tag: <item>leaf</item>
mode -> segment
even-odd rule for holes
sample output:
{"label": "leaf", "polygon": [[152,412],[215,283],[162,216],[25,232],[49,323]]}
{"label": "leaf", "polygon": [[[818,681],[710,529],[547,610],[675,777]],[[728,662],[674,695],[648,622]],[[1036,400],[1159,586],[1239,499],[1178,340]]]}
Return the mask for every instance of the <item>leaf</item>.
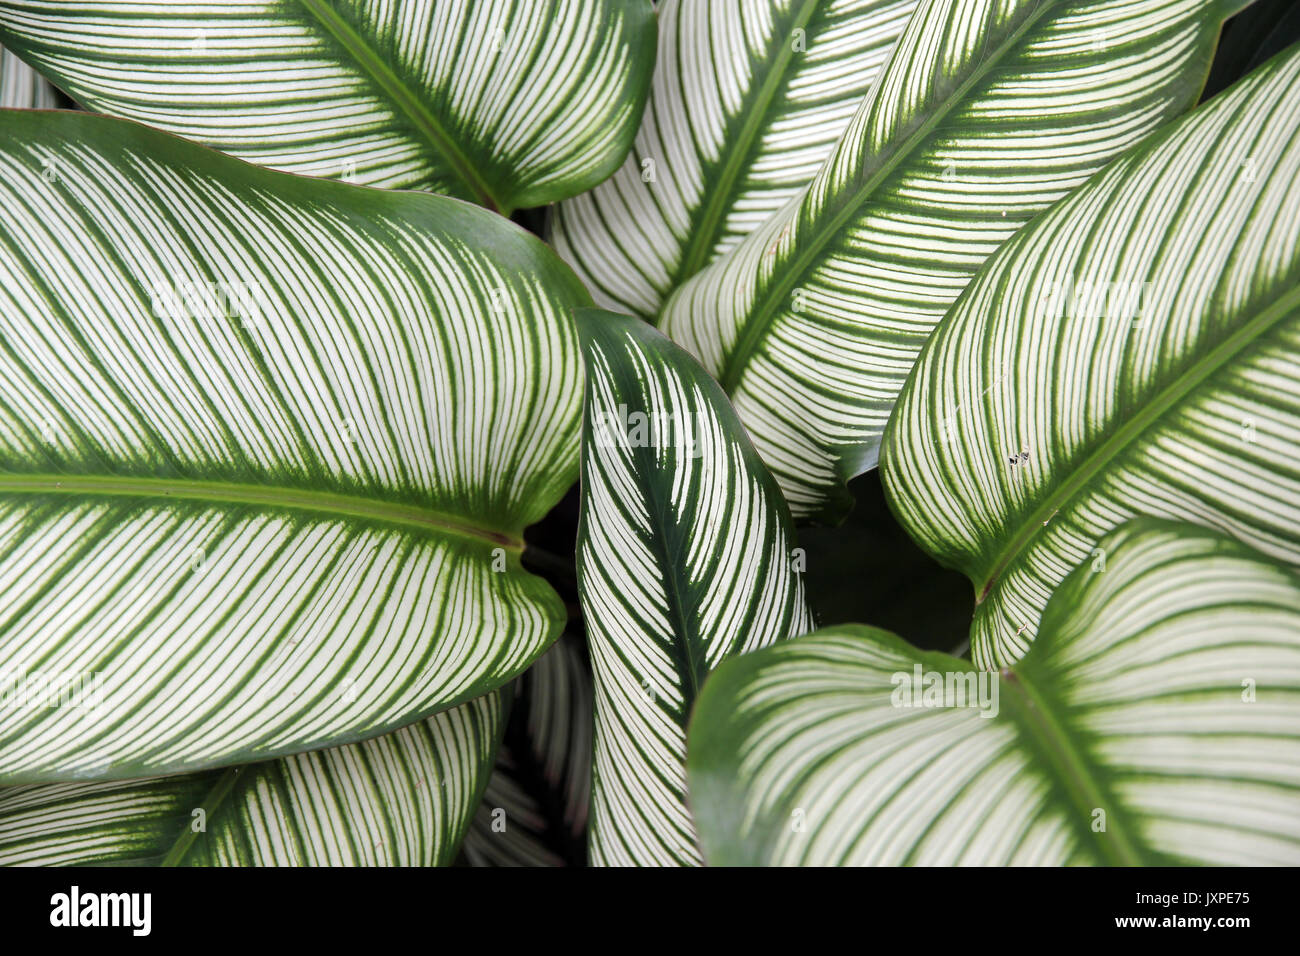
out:
{"label": "leaf", "polygon": [[1300,9],[1290,0],[1240,0],[1244,9],[1225,23],[1217,49],[1214,62],[1202,94],[1202,101],[1218,94],[1239,79],[1300,39]]}
{"label": "leaf", "polygon": [[[95,776],[147,776],[255,760],[372,737],[493,689],[519,674],[557,635],[567,615],[553,590],[519,566],[523,528],[540,518],[574,480],[579,436],[579,355],[570,310],[587,298],[571,274],[540,242],[484,210],[433,195],[390,193],[272,173],[134,124],[81,113],[7,112],[0,162],[0,637],[5,650],[0,692],[25,695],[25,706],[0,707],[0,781],[15,783]],[[79,706],[45,707],[50,688]]]}
{"label": "leaf", "polygon": [[335,866],[378,865],[445,865],[453,859],[483,789],[499,735],[502,713],[500,694],[490,694],[397,731],[364,742],[243,767],[139,781],[48,784],[0,788],[0,865]]}
{"label": "leaf", "polygon": [[717,385],[687,355],[641,321],[588,308],[577,313],[587,372],[583,433],[582,498],[577,557],[578,581],[595,682],[595,756],[589,847],[592,864],[690,864],[700,860],[685,804],[685,725],[703,679],[723,659],[805,631],[811,626],[800,579],[791,566],[792,533],[785,505]]}
{"label": "leaf", "polygon": [[1097,542],[1108,530],[1135,514],[1184,520],[1225,531],[1281,561],[1300,564],[1300,458],[1300,375],[1295,360],[1300,326],[1300,117],[1300,48],[1294,48],[1106,170],[1006,246],[945,320],[908,384],[886,437],[883,477],[896,514],[920,545],[972,579],[979,601],[972,629],[972,658],[983,666],[1015,661],[1033,639],[1044,602],[1070,567],[1098,555]]}
{"label": "leaf", "polygon": [[136,120],[276,169],[390,188],[421,188],[477,202],[507,214],[516,207],[539,205],[585,191],[609,176],[624,159],[640,119],[654,57],[653,12],[646,0],[514,0],[490,4],[417,0],[396,4],[364,0],[276,0],[252,6],[29,0],[0,3],[0,40],[89,109]]}
{"label": "leaf", "polygon": [[561,822],[568,835],[576,838],[584,833],[588,820],[591,788],[593,737],[593,698],[592,675],[582,647],[566,636],[561,639],[520,678],[519,711],[522,718],[525,750],[561,809]]}
{"label": "leaf", "polygon": [[0,109],[22,108],[53,109],[56,105],[55,91],[46,81],[27,66],[13,54],[0,47]]}
{"label": "leaf", "polygon": [[563,867],[566,861],[547,842],[549,823],[546,813],[534,797],[517,778],[518,765],[512,752],[504,745],[498,750],[496,762],[486,790],[467,832],[463,847],[465,861],[473,867]]}
{"label": "leaf", "polygon": [[998,245],[1105,164],[1194,103],[1211,59],[1224,10],[1213,0],[1094,0],[1075,3],[1023,0],[976,4],[955,0],[921,0],[875,85],[834,151],[804,193],[727,254],[676,292],[663,309],[661,328],[695,355],[726,389],[756,447],[780,484],[795,517],[836,522],[851,504],[845,481],[875,465],[882,428],[918,352],[943,314]]}
{"label": "leaf", "polygon": [[[997,675],[946,655],[919,653],[890,634],[855,624],[829,629],[724,664],[703,689],[690,732],[690,796],[708,861],[713,864],[1059,865],[1072,864],[1297,864],[1300,850],[1300,577],[1226,537],[1190,527],[1146,519],[1125,525],[1104,540],[1111,558],[1103,574],[1084,563],[1069,576],[1048,605],[1041,635],[1024,659]],[[943,694],[914,689],[942,679]],[[957,689],[972,685],[976,692],[961,704]]]}
{"label": "leaf", "polygon": [[600,305],[646,318],[655,317],[667,293],[734,245],[792,197],[811,178],[843,132],[915,6],[917,0],[781,0],[767,5],[670,0],[659,7],[659,46],[653,84],[631,154],[609,181],[556,207],[551,225],[552,245],[573,266]]}
{"label": "leaf", "polygon": [[468,863],[475,866],[549,866],[582,865],[591,786],[592,738],[592,679],[580,639],[566,633],[515,682],[518,691],[495,768],[463,847]]}

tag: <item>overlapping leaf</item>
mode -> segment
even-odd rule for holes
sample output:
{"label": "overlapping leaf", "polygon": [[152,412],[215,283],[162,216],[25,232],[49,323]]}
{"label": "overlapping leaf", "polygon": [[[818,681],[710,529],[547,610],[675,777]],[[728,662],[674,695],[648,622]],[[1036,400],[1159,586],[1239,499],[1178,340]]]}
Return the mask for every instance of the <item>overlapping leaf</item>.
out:
{"label": "overlapping leaf", "polygon": [[0,46],[0,109],[21,108],[52,109],[56,106],[55,92],[49,84],[14,55]]}
{"label": "overlapping leaf", "polygon": [[575,478],[581,361],[569,310],[587,298],[572,275],[541,243],[495,215],[456,200],[414,193],[389,193],[271,172],[127,122],[85,114],[9,111],[0,149],[0,677],[0,778],[10,783],[93,776],[142,776],[259,759],[376,735],[492,689],[520,673],[557,635],[566,615],[557,595],[519,565],[523,528],[545,514]]}
{"label": "overlapping leaf", "polygon": [[1226,531],[1275,558],[1300,564],[1300,244],[1300,47],[1266,65],[1146,146],[1124,157],[1009,243],[942,324],[903,395],[887,437],[883,477],[900,519],[923,547],[972,578],[979,601],[972,633],[973,658],[982,665],[1014,661],[1034,638],[1043,604],[1070,567],[1095,554],[1101,535],[1137,513],[1187,520]]}
{"label": "overlapping leaf", "polygon": [[267,866],[444,865],[453,860],[488,777],[501,727],[501,693],[492,693],[392,733],[359,743],[249,766],[138,781],[48,784],[0,788],[0,865]]}
{"label": "overlapping leaf", "polygon": [[592,750],[592,679],[578,638],[566,634],[516,682],[517,695],[491,780],[464,844],[466,861],[475,866],[559,866],[584,862],[583,846],[590,802]]}
{"label": "overlapping leaf", "polygon": [[1211,0],[921,0],[876,83],[837,146],[805,192],[667,301],[660,325],[719,378],[796,515],[836,520],[852,502],[843,482],[876,464],[880,434],[916,355],[945,311],[992,252],[1019,228],[1118,155],[1194,103],[1228,5]]}
{"label": "overlapping leaf", "polygon": [[400,4],[368,0],[234,0],[220,4],[15,0],[0,4],[0,39],[86,107],[161,128],[277,169],[385,187],[427,189],[475,201],[503,211],[575,195],[602,181],[621,164],[639,123],[654,56],[653,13],[648,0],[409,0]]}
{"label": "overlapping leaf", "polygon": [[704,677],[725,658],[804,632],[810,624],[801,581],[792,567],[788,511],[719,388],[691,358],[642,321],[592,309],[578,312],[587,373],[583,436],[582,503],[578,542],[578,579],[595,680],[595,759],[588,853],[595,864],[685,864],[699,861],[693,826],[685,805],[685,725]]}
{"label": "overlapping leaf", "polygon": [[1048,606],[1040,637],[1021,662],[999,673],[977,672],[963,659],[917,652],[892,635],[853,624],[832,628],[724,664],[704,688],[691,729],[690,796],[708,862],[719,864],[1295,864],[1300,861],[1300,577],[1230,539],[1195,528],[1142,518],[1115,531],[1102,542],[1110,558],[1103,572],[1086,562],[1067,579]]}
{"label": "overlapping leaf", "polygon": [[598,189],[557,206],[552,228],[552,244],[575,268],[600,305],[650,319],[671,290],[734,245],[780,207],[811,179],[849,122],[914,7],[915,0],[780,0],[773,2],[670,0],[659,7],[659,48],[652,89],[632,152],[618,172]]}

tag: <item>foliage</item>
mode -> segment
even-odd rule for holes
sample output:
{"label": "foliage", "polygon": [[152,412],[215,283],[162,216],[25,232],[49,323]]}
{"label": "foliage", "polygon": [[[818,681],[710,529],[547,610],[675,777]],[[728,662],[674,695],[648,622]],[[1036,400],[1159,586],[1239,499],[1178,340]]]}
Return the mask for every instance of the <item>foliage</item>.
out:
{"label": "foliage", "polygon": [[455,0],[272,0],[262,5],[0,0],[0,863],[55,865],[1293,864],[1300,856],[1300,94],[1300,20],[1283,0]]}

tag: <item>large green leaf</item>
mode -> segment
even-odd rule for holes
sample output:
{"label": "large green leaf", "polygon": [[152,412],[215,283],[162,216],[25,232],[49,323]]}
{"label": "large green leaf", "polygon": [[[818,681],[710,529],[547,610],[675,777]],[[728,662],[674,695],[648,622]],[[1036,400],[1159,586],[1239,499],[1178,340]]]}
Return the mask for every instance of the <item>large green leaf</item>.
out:
{"label": "large green leaf", "polygon": [[665,304],[661,325],[668,334],[696,354],[725,387],[758,449],[780,483],[795,516],[837,519],[852,501],[843,483],[876,463],[880,434],[915,357],[938,321],[989,255],[1016,230],[1126,149],[1194,103],[1210,61],[1226,5],[1212,0],[993,0],[922,0],[875,85],[831,156],[803,194],[681,289]]}
{"label": "large green leaf", "polygon": [[[581,370],[570,310],[587,299],[573,275],[543,244],[499,217],[463,202],[425,194],[387,192],[274,173],[130,123],[86,114],[9,111],[0,121],[0,422],[0,638],[5,692],[22,693],[36,679],[24,706],[0,706],[0,781],[31,782],[75,776],[143,776],[253,760],[350,741],[394,728],[497,687],[523,670],[557,636],[566,612],[549,585],[521,569],[522,529],[544,515],[576,477]],[[44,707],[41,686],[69,692],[73,706]]]}
{"label": "large green leaf", "polygon": [[972,656],[983,665],[1014,661],[1034,638],[1043,604],[1069,568],[1096,552],[1098,538],[1118,523],[1138,513],[1183,519],[1229,532],[1277,559],[1300,564],[1300,216],[1300,49],[1295,47],[1148,144],[1120,160],[1008,244],[941,325],[907,387],[886,437],[883,476],[899,518],[922,546],[972,579],[979,602],[972,631]]}
{"label": "large green leaf", "polygon": [[776,485],[764,469],[718,386],[691,358],[642,321],[594,310],[577,313],[587,372],[583,433],[582,506],[578,538],[578,579],[595,680],[595,759],[588,853],[595,864],[676,864],[699,862],[693,826],[684,803],[686,723],[704,677],[725,658],[805,631],[810,624],[799,576],[793,568],[789,516]]}
{"label": "large green leaf", "polygon": [[393,188],[423,188],[472,200],[503,212],[581,193],[609,176],[623,160],[639,123],[654,57],[653,12],[648,0],[406,0],[274,0],[221,4],[21,0],[0,3],[0,39],[87,108],[140,121],[277,169]]}
{"label": "large green leaf", "polygon": [[733,246],[779,208],[810,180],[849,122],[915,5],[917,0],[777,0],[769,3],[710,2],[670,0],[659,7],[659,48],[652,89],[632,152],[616,174],[595,190],[559,205],[552,223],[552,241],[560,255],[572,263],[600,306],[653,318],[669,291]]}
{"label": "large green leaf", "polygon": [[963,659],[917,652],[892,635],[853,624],[829,629],[726,663],[706,684],[690,731],[690,797],[708,862],[718,864],[1295,864],[1300,862],[1300,577],[1232,540],[1191,527],[1145,519],[1125,525],[1103,541],[1110,558],[1103,573],[1087,562],[1070,575],[1048,605],[1041,636],[1022,661],[1001,672],[977,672]]}
{"label": "large green leaf", "polygon": [[21,108],[52,109],[56,105],[54,89],[42,78],[28,67],[13,54],[0,47],[0,109]]}
{"label": "large green leaf", "polygon": [[486,782],[501,728],[501,693],[493,693],[394,732],[364,742],[248,766],[139,781],[48,784],[0,788],[0,865],[309,865],[446,865],[454,858]]}

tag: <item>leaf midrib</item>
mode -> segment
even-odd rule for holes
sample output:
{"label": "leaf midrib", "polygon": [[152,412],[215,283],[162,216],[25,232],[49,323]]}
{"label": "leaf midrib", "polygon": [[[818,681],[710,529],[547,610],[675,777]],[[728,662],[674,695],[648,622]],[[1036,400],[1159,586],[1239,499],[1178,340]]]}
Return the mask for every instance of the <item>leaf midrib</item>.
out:
{"label": "leaf midrib", "polygon": [[[669,531],[677,529],[669,517],[671,504],[661,495],[657,479],[661,471],[653,448],[638,448],[636,458],[651,524],[648,547],[661,562],[661,578],[670,621],[675,625],[672,649],[678,652],[669,655],[677,672],[683,701],[681,725],[683,730],[700,692],[700,662],[696,654],[696,645],[701,641],[694,607],[688,610],[688,585],[682,561],[674,560],[669,547]],[[644,410],[653,413],[652,405],[648,402]]]}
{"label": "leaf midrib", "polygon": [[1177,376],[1088,456],[1029,514],[1020,522],[1019,530],[998,553],[977,588],[976,605],[982,603],[1005,571],[1028,547],[1052,517],[1130,444],[1137,439],[1208,378],[1217,372],[1300,305],[1300,285],[1296,285],[1275,299],[1255,317],[1242,325],[1213,349]]}
{"label": "leaf midrib", "polygon": [[[1068,795],[1073,805],[1075,831],[1082,834],[1090,833],[1102,838],[1082,845],[1097,848],[1109,866],[1141,866],[1145,860],[1140,843],[1130,835],[1128,822],[1123,815],[1123,808],[1098,781],[1090,763],[1075,745],[1048,701],[1021,670],[1007,669],[996,677],[1008,691],[1017,726],[1047,759],[1055,778]],[[1098,834],[1091,830],[1089,822],[1095,809],[1104,810],[1105,830]]]}
{"label": "leaf midrib", "polygon": [[69,495],[157,499],[161,502],[181,500],[220,505],[239,505],[277,510],[307,511],[339,518],[367,520],[469,539],[479,544],[486,542],[516,551],[523,550],[521,538],[431,508],[336,492],[283,486],[243,484],[234,482],[175,480],[142,477],[53,474],[0,474],[0,494]]}
{"label": "leaf midrib", "polygon": [[180,866],[188,855],[200,832],[206,832],[206,825],[217,813],[233,790],[238,779],[247,768],[242,765],[223,770],[212,788],[205,797],[200,807],[204,814],[204,831],[194,830],[192,822],[187,824],[158,865],[163,868],[172,868]]}
{"label": "leaf midrib", "polygon": [[806,0],[788,29],[773,31],[781,50],[752,101],[744,107],[744,120],[717,178],[683,252],[682,260],[673,278],[672,286],[676,286],[702,269],[706,264],[720,232],[737,178],[752,158],[753,146],[778,91],[786,82],[787,74],[795,52],[789,34],[798,29],[805,29],[820,5],[820,0]]}
{"label": "leaf midrib", "polygon": [[[782,277],[765,291],[727,358],[718,378],[728,395],[734,394],[744,370],[760,341],[774,320],[778,305],[793,289],[794,285],[827,245],[833,241],[886,179],[927,140],[929,136],[963,99],[968,92],[989,73],[1054,4],[1048,0],[1029,13],[1021,24],[959,84],[949,96],[926,117],[873,174],[842,203],[839,210],[803,246],[802,251],[779,273]],[[880,73],[869,97],[882,87],[882,80],[894,63],[892,55],[886,69]],[[835,158],[838,150],[824,161],[829,165]],[[797,219],[802,216],[802,202],[795,214]],[[805,198],[812,186],[804,189]]]}
{"label": "leaf midrib", "polygon": [[445,162],[479,204],[508,217],[512,211],[509,206],[497,197],[455,140],[444,128],[437,118],[413,95],[398,76],[352,26],[323,0],[302,0],[303,7],[356,62],[366,75],[391,98],[394,105],[428,144]]}

